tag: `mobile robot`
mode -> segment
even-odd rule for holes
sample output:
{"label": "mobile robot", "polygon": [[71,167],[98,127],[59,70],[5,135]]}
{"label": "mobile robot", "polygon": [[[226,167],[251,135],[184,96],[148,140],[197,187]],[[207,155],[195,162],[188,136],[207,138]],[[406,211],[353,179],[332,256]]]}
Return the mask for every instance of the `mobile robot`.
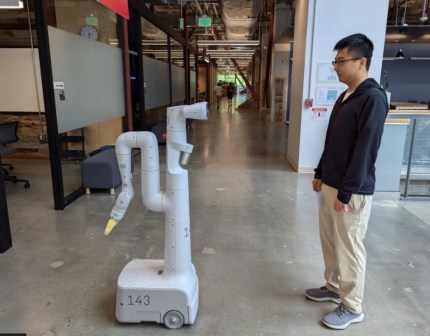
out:
{"label": "mobile robot", "polygon": [[165,231],[164,260],[135,259],[128,263],[119,275],[117,286],[116,317],[119,322],[138,323],[147,321],[161,323],[171,329],[178,329],[184,324],[193,324],[196,318],[199,302],[199,284],[195,268],[191,261],[188,171],[182,167],[188,163],[194,146],[186,142],[186,118],[206,120],[209,114],[207,102],[171,107],[167,108],[167,137],[166,184],[164,193],[160,187],[160,175],[157,137],[152,132],[128,132],[119,136],[116,143],[116,153],[122,181],[122,189],[112,210],[104,234],[108,235],[123,217],[134,195],[131,177],[132,148],[141,148],[141,171],[142,181],[141,188],[143,203],[149,210],[165,213]]}

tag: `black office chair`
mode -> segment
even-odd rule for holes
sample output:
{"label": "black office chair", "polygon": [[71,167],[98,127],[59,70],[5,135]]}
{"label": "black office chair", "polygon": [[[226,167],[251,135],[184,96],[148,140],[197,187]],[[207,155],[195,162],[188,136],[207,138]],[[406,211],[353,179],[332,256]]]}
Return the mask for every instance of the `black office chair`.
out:
{"label": "black office chair", "polygon": [[[0,123],[0,157],[2,158],[10,155],[18,151],[16,148],[9,145],[11,143],[18,141],[17,131],[18,125],[18,121],[13,121],[15,122],[10,122]],[[25,188],[29,188],[30,186],[29,180],[19,179],[9,171],[3,168],[3,166],[10,168],[8,169],[13,169],[13,166],[9,164],[2,164],[3,171],[5,171],[4,178],[5,181],[10,181],[14,183],[21,182],[25,183],[24,186]]]}

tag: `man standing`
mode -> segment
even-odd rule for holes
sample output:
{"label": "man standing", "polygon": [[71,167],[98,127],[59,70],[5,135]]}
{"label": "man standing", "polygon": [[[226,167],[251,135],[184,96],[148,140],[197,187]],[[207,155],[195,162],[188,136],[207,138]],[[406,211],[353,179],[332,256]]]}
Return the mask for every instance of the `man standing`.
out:
{"label": "man standing", "polygon": [[222,83],[217,83],[217,84],[214,89],[214,92],[216,96],[217,104],[217,109],[219,110],[221,100],[222,96],[222,92],[223,90],[221,84]]}
{"label": "man standing", "polygon": [[345,329],[349,324],[361,322],[364,317],[361,304],[363,297],[365,277],[366,253],[363,243],[371,210],[372,197],[375,187],[375,163],[382,136],[385,119],[388,111],[388,104],[385,93],[374,79],[367,77],[373,51],[373,44],[364,34],[353,34],[342,39],[333,47],[337,54],[333,64],[340,81],[347,85],[348,89],[340,95],[333,108],[328,127],[323,151],[312,183],[314,191],[323,195],[319,211],[320,236],[325,267],[324,275],[326,283],[323,287],[308,289],[305,293],[306,297],[315,301],[331,301],[339,304],[338,308],[323,317],[322,322],[331,329]]}

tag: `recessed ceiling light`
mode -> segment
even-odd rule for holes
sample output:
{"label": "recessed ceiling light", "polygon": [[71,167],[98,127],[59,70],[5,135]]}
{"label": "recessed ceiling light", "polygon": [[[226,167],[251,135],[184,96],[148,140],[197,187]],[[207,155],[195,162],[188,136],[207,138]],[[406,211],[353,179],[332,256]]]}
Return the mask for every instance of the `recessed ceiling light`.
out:
{"label": "recessed ceiling light", "polygon": [[24,7],[23,2],[24,1],[12,0],[0,0],[0,9],[21,9]]}

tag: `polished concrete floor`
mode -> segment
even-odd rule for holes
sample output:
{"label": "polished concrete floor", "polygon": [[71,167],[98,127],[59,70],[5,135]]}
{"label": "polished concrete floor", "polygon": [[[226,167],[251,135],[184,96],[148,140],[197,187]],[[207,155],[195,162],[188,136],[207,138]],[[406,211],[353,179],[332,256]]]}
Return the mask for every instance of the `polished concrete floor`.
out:
{"label": "polished concrete floor", "polygon": [[[164,215],[146,210],[143,206],[138,192],[123,221],[107,238],[102,234],[115,198],[104,191],[83,196],[63,211],[54,211],[49,166],[46,161],[16,160],[16,172],[31,179],[31,189],[9,183],[6,187],[14,247],[0,256],[0,333],[11,332],[37,336],[203,335],[243,336],[256,335],[331,335],[337,333],[322,326],[320,318],[336,306],[332,303],[316,303],[305,299],[303,293],[306,288],[323,285],[323,268],[318,233],[316,196],[311,190],[312,175],[294,173],[286,158],[287,126],[282,123],[269,123],[264,112],[228,111],[224,101],[219,113],[213,107],[209,121],[195,121],[189,133],[189,142],[195,145],[189,168],[192,256],[200,280],[200,306],[196,324],[172,331],[158,324],[121,324],[116,322],[114,313],[117,276],[126,263],[134,258],[163,259]],[[430,305],[430,224],[429,203],[374,200],[366,242],[368,261],[364,307],[365,318],[362,323],[349,326],[344,335],[430,335],[428,313]],[[134,183],[139,191],[139,162],[135,163]],[[165,147],[160,146],[162,168],[165,158]]]}

